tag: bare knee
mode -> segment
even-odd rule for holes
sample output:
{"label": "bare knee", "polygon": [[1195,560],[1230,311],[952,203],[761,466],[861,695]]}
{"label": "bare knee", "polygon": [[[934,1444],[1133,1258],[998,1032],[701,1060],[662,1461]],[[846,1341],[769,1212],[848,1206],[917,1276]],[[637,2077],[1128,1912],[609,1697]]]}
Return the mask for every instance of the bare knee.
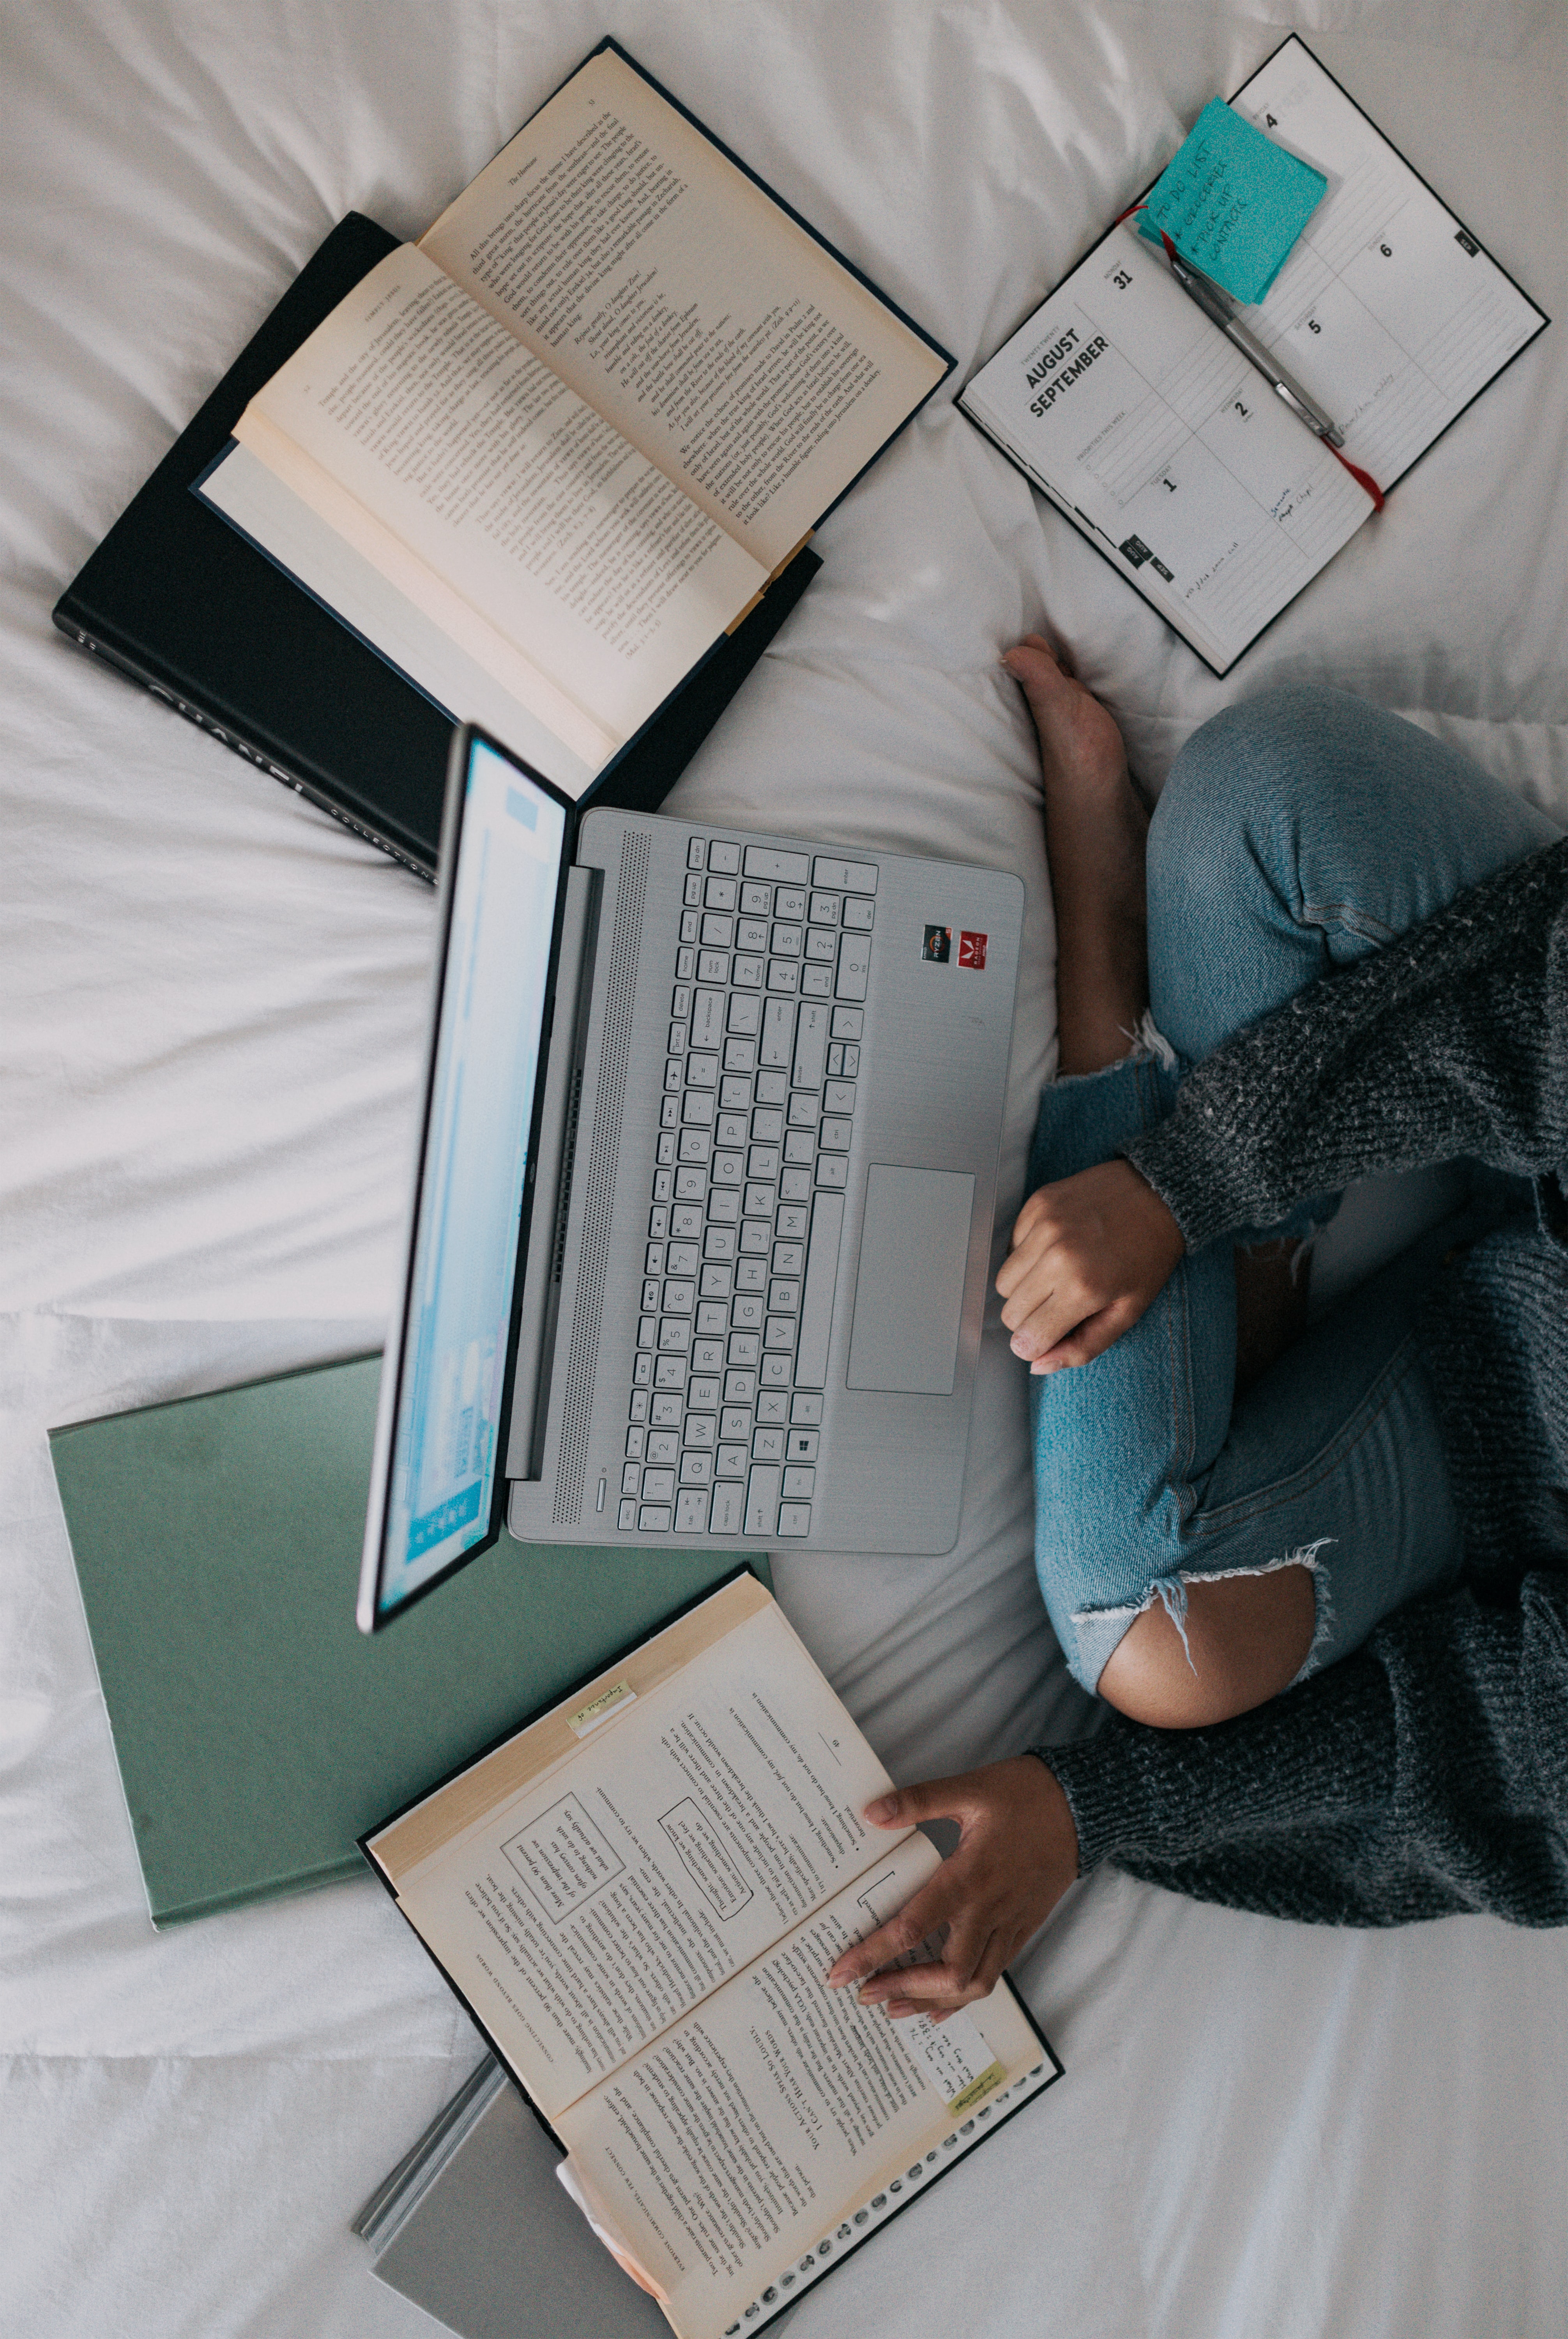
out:
{"label": "bare knee", "polygon": [[1297,1674],[1310,1647],[1317,1620],[1313,1574],[1306,1565],[1293,1564],[1264,1574],[1189,1583],[1185,1649],[1180,1632],[1159,1601],[1139,1614],[1116,1648],[1099,1678],[1098,1694],[1132,1720],[1160,1728],[1190,1728],[1213,1724],[1250,1710],[1281,1692]]}

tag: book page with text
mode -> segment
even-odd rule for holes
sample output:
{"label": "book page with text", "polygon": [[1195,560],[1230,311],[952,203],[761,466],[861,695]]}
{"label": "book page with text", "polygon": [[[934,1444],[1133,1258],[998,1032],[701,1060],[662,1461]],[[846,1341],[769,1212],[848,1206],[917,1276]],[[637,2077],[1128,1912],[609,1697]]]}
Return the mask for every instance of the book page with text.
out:
{"label": "book page with text", "polygon": [[1126,577],[1221,674],[1331,558],[1373,510],[1371,500],[1325,444],[1289,412],[1259,373],[1182,291],[1159,256],[1127,223],[1106,239],[966,387],[960,401],[1060,506],[1079,519]]}
{"label": "book page with text", "polygon": [[1335,419],[1346,437],[1346,452],[1386,490],[1545,322],[1543,315],[1512,282],[1297,39],[1292,38],[1269,59],[1231,102],[1258,129],[1329,176],[1329,190],[1262,303],[1238,309],[1238,315]]}
{"label": "book page with text", "polygon": [[490,1800],[444,1841],[390,1872],[401,1907],[546,2116],[551,2119],[863,1870],[885,1841],[859,1818],[863,1804],[892,1783],[775,1604],[770,1601],[654,1687],[612,1707],[603,1725],[515,1790]]}
{"label": "book page with text", "polygon": [[695,2011],[577,2105],[557,2124],[577,2186],[597,2223],[663,2294],[668,2317],[687,2339],[722,2332],[770,2286],[796,2282],[803,2253],[831,2255],[836,2232],[896,2178],[900,2188],[942,2163],[944,2139],[1042,2059],[1039,2041],[1004,1983],[980,2004],[937,2025],[923,2017],[892,2022],[880,2007],[862,2007],[853,1989],[829,1991],[823,1976],[841,1951],[905,1902],[941,1863],[934,1848],[918,1833],[903,1840],[869,1877],[857,1880]]}
{"label": "book page with text", "polygon": [[[306,493],[313,469],[370,518],[369,543],[386,531],[597,724],[624,739],[644,722],[764,585],[766,573],[664,476],[413,246],[403,246],[380,262],[252,400],[233,434],[264,462],[273,461],[275,437],[299,451],[306,467],[285,483]],[[340,506],[327,516],[342,529],[353,524]]]}
{"label": "book page with text", "polygon": [[946,363],[616,54],[593,55],[429,229],[419,246],[771,571],[790,553],[942,376]]}

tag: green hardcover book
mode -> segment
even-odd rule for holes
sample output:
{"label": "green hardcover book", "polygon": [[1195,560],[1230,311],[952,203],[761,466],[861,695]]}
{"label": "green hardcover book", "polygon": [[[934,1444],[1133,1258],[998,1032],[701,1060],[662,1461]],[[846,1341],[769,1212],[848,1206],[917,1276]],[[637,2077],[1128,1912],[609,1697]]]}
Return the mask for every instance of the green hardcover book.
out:
{"label": "green hardcover book", "polygon": [[547,1549],[508,1536],[373,1641],[355,1629],[354,1598],[368,1492],[380,1358],[372,1356],[54,1430],[51,1451],[153,1920],[159,1926],[365,1873],[356,1840],[378,1821],[590,1674],[743,1564],[744,1554]]}

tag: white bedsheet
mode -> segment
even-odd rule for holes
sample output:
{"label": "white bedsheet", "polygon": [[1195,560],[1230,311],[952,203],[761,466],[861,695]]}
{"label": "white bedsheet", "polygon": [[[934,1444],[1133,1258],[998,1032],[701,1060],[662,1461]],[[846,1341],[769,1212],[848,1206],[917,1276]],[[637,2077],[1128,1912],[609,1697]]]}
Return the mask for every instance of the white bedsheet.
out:
{"label": "white bedsheet", "polygon": [[[971,367],[1173,147],[1179,127],[1295,26],[1550,312],[1568,306],[1563,120],[1568,48],[1552,0],[1259,0],[1227,8],[1104,0],[316,0],[215,9],[204,0],[5,0],[0,270],[7,370],[0,662],[4,804],[0,1535],[0,2329],[33,2339],[410,2338],[429,2324],[370,2278],[347,2218],[474,2059],[473,2032],[369,1882],[156,1936],[149,1926],[44,1446],[46,1426],[374,1343],[386,1309],[432,919],[429,891],[51,634],[50,604],[329,225],[351,205],[415,233],[606,28]],[[1069,2074],[1050,2098],[801,2310],[798,2334],[920,2339],[966,2328],[1018,2339],[1560,2333],[1568,2295],[1566,1945],[1472,1919],[1379,1937],[1293,1928],[1200,1908],[1104,1871],[1071,1894],[1022,1971]],[[1560,323],[1514,367],[1226,683],[1216,682],[942,400],[823,529],[824,573],[680,787],[685,810],[1016,866],[1029,887],[1027,947],[1004,1161],[1004,1219],[1052,1048],[1052,940],[1031,738],[999,649],[1045,620],[1122,718],[1137,766],[1155,784],[1197,721],[1273,678],[1327,677],[1425,722],[1568,821],[1568,373]],[[951,1769],[1081,1722],[1032,1584],[1023,1391],[992,1326],[978,1394],[963,1538],[946,1562],[778,1563],[785,1603],[895,1772]]]}

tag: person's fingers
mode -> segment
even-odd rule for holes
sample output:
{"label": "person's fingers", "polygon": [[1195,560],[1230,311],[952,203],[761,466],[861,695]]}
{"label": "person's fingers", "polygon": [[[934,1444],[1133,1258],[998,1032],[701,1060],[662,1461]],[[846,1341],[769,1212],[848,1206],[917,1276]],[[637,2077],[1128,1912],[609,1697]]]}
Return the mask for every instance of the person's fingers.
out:
{"label": "person's fingers", "polygon": [[946,1861],[932,1879],[892,1919],[843,1953],[824,1977],[830,1988],[840,1989],[862,1982],[922,1946],[922,1942],[953,1914],[962,1897],[962,1884],[954,1885],[948,1872],[952,1863]]}
{"label": "person's fingers", "polygon": [[1031,1363],[1031,1374],[1042,1375],[1086,1365],[1110,1348],[1146,1312],[1144,1305],[1120,1301],[1081,1320],[1069,1334],[1039,1353]]}

